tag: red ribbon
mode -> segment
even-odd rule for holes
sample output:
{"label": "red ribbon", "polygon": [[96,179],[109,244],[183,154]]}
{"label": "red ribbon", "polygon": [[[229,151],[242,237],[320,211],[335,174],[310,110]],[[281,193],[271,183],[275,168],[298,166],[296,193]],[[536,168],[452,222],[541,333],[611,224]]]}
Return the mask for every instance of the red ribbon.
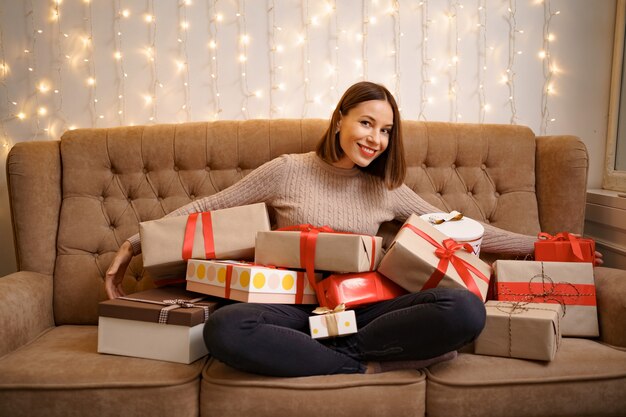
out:
{"label": "red ribbon", "polygon": [[538,233],[538,238],[545,241],[550,242],[569,241],[571,245],[573,254],[582,261],[584,260],[582,249],[580,243],[580,237],[579,237],[567,232],[562,232],[555,235],[554,236],[550,234],[545,232]]}
{"label": "red ribbon", "polygon": [[589,284],[552,283],[522,282],[501,282],[497,283],[498,293],[498,300],[509,301],[538,302],[537,300],[548,303],[556,303],[564,305],[596,306],[596,298],[595,285]]}
{"label": "red ribbon", "polygon": [[445,239],[441,244],[424,232],[411,224],[405,224],[402,228],[407,228],[412,231],[435,247],[435,254],[440,260],[435,270],[423,286],[422,290],[428,289],[436,287],[444,277],[450,262],[468,289],[482,300],[483,296],[477,286],[475,280],[470,273],[470,270],[477,277],[488,284],[490,279],[470,263],[458,257],[455,253],[458,250],[464,250],[469,253],[473,253],[472,247],[467,243],[459,243],[452,239]]}
{"label": "red ribbon", "polygon": [[233,266],[232,264],[228,264],[227,266],[226,264],[226,274],[224,292],[224,298],[225,298],[229,299],[230,297],[231,289]]}
{"label": "red ribbon", "polygon": [[201,213],[193,213],[188,216],[185,229],[183,242],[182,257],[185,261],[191,258],[192,256],[195,233],[198,215],[201,215],[202,223],[204,247],[205,251],[205,259],[215,259],[215,252],[213,232],[212,223],[211,212],[203,212]]}

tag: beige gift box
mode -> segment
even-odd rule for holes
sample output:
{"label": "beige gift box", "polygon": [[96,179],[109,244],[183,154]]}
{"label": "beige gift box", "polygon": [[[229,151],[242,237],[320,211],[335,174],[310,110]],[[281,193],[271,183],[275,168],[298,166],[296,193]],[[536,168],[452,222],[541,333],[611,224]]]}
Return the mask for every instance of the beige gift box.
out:
{"label": "beige gift box", "polygon": [[554,359],[561,340],[560,321],[563,312],[560,304],[531,303],[488,301],[485,305],[487,314],[485,327],[475,342],[474,347],[476,354],[548,361]]}
{"label": "beige gift box", "polygon": [[[241,262],[198,260],[193,259],[188,261],[187,276],[187,290],[234,300],[253,303],[310,304],[317,304],[315,290],[311,287],[305,272],[271,268]],[[321,279],[321,274],[316,274],[316,279]]]}
{"label": "beige gift box", "polygon": [[564,315],[561,321],[561,329],[563,336],[575,336],[596,337],[599,333],[593,267],[592,263],[565,262],[516,261],[499,260],[494,263],[495,289],[495,299],[501,301],[517,301],[539,303],[560,303],[563,307]]}
{"label": "beige gift box", "polygon": [[310,329],[311,337],[315,339],[320,339],[351,334],[356,333],[357,331],[355,312],[352,310],[341,311],[332,313],[332,310],[328,310],[328,313],[311,316],[309,318]]}
{"label": "beige gift box", "polygon": [[[314,270],[341,272],[362,272],[375,270],[381,258],[382,238],[377,236],[340,233],[333,233],[319,232],[315,248]],[[272,231],[257,233],[255,259],[256,263],[293,268],[303,268],[300,257],[300,240],[301,232],[297,231]]]}
{"label": "beige gift box", "polygon": [[[454,288],[466,288],[472,291],[482,300],[486,299],[489,282],[491,267],[471,252],[462,249],[454,251],[455,260],[448,263],[437,255],[437,249],[440,248],[439,252],[445,252],[445,245],[451,245],[455,242],[414,213],[407,220],[396,236],[379,265],[378,271],[410,292],[417,292],[435,286]],[[433,278],[439,268],[446,269],[439,282]],[[418,234],[414,229],[425,235],[428,239]],[[455,265],[462,265],[458,270]]]}
{"label": "beige gift box", "polygon": [[[144,267],[155,281],[172,280],[184,280],[186,260],[191,258],[202,259],[232,259],[253,260],[256,232],[270,230],[270,223],[265,203],[259,203],[185,216],[168,217],[140,223],[140,233]],[[185,244],[188,249],[187,257],[183,256]],[[203,238],[206,232],[208,239]]]}

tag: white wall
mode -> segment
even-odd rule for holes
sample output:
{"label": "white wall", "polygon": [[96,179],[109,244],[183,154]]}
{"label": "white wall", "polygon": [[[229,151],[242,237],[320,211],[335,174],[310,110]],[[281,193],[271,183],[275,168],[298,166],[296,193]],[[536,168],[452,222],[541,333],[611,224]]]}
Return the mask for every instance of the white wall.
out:
{"label": "white wall", "polygon": [[[20,141],[57,139],[67,128],[177,122],[220,119],[327,117],[341,93],[351,84],[363,78],[386,84],[399,100],[405,118],[446,121],[524,124],[539,134],[572,134],[582,137],[591,154],[589,188],[600,188],[607,121],[615,0],[547,0],[399,1],[395,12],[389,0],[339,0],[335,1],[293,0],[97,0],[34,0],[20,1],[0,0],[0,66],[0,80],[0,145],[3,181],[5,156],[10,146]],[[0,274],[15,270],[5,181],[0,186]],[[543,70],[548,58],[559,70],[551,76],[553,94],[546,94],[548,73]],[[553,35],[547,59],[538,57],[544,46],[544,28]],[[155,23],[145,22],[146,13],[155,16]],[[249,34],[249,44],[240,42],[243,34]],[[152,44],[154,61],[145,52]],[[46,115],[37,114],[40,107],[46,108]],[[509,68],[509,82],[502,80]]]}

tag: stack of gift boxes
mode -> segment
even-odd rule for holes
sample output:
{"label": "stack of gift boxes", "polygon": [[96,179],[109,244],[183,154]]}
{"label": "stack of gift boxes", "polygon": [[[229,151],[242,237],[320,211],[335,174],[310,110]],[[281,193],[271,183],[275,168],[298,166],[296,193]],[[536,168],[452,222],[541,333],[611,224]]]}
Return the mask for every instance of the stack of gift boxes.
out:
{"label": "stack of gift boxes", "polygon": [[[98,352],[144,357],[188,363],[206,354],[201,329],[209,314],[226,300],[234,302],[298,304],[319,304],[310,317],[310,333],[313,338],[335,337],[358,332],[353,308],[434,287],[466,288],[486,303],[487,319],[485,328],[475,343],[475,353],[548,361],[554,358],[562,336],[598,336],[598,328],[593,280],[594,247],[592,241],[565,233],[554,236],[541,233],[536,244],[535,261],[496,261],[492,267],[478,257],[483,230],[481,224],[456,212],[409,216],[384,254],[381,237],[338,232],[325,227],[302,225],[272,231],[264,203],[145,222],[140,225],[144,266],[159,288],[119,299],[101,302]],[[186,290],[169,284],[186,282]],[[146,343],[134,344],[133,339],[140,338]],[[487,300],[490,287],[493,291],[493,299]]]}

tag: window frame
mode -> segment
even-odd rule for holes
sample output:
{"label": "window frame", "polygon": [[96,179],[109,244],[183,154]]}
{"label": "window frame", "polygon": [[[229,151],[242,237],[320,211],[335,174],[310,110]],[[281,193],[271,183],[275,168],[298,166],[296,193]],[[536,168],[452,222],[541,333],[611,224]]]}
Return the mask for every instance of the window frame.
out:
{"label": "window frame", "polygon": [[617,147],[618,125],[620,116],[620,112],[626,112],[626,108],[620,109],[620,102],[621,94],[626,94],[626,85],[622,86],[622,81],[623,71],[626,71],[624,51],[626,18],[626,0],[617,0],[616,7],[615,32],[614,38],[613,57],[609,100],[609,107],[605,161],[604,172],[602,184],[603,189],[615,191],[626,191],[626,171],[619,171],[615,170],[616,155]]}

